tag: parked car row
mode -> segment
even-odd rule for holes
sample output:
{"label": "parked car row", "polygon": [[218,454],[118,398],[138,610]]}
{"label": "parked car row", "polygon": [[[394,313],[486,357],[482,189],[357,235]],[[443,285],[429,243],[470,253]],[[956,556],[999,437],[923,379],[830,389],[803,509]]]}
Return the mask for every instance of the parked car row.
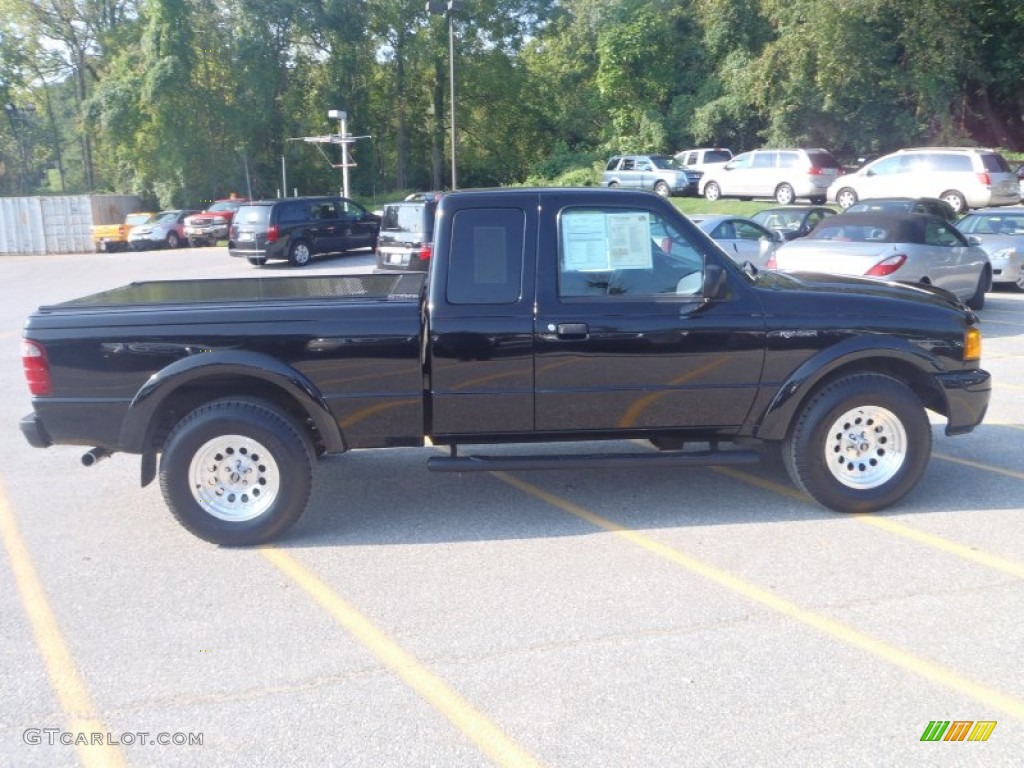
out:
{"label": "parked car row", "polygon": [[[1016,204],[1024,200],[1024,164],[1014,171],[995,149],[964,147],[925,147],[902,149],[869,162],[849,174],[829,151],[819,148],[777,148],[752,150],[733,157],[729,150],[713,149],[686,150],[675,155],[677,166],[700,172],[696,193],[712,201],[728,197],[741,199],[772,198],[780,205],[789,205],[802,198],[818,205],[831,202],[845,209],[865,199],[897,196],[919,198],[928,197],[944,200],[957,216],[973,208]],[[602,182],[605,186],[625,185],[611,173],[624,161],[620,156],[610,160]],[[651,190],[653,181],[648,181],[637,186]]]}
{"label": "parked car row", "polygon": [[833,209],[814,206],[794,206],[766,209],[749,218],[735,215],[697,215],[690,218],[740,264],[748,262],[756,268],[872,277],[939,287],[955,294],[972,309],[983,308],[986,294],[994,284],[1004,284],[1024,291],[1024,208],[995,207],[973,212],[957,222],[947,202],[936,199],[889,198],[866,201],[837,214]]}

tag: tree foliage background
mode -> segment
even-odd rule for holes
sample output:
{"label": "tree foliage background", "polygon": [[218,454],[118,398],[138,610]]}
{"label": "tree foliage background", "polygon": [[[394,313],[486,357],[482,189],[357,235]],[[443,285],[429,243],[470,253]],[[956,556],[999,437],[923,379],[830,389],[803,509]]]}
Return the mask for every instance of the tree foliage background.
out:
{"label": "tree foliage background", "polygon": [[[844,159],[922,144],[984,145],[1024,151],[1024,3],[1015,0],[545,0],[467,0],[453,17],[460,186],[487,186],[557,178],[583,181],[595,162],[615,151],[675,151],[693,145],[725,145],[737,151],[764,145],[825,146]],[[270,197],[280,192],[283,156],[289,190],[320,194],[340,187],[337,149],[288,140],[337,132],[327,110],[346,109],[350,133],[372,136],[355,144],[352,190],[371,198],[449,185],[448,20],[425,12],[425,0],[0,0],[0,195],[94,191],[132,192],[161,207],[199,204],[232,192]]]}

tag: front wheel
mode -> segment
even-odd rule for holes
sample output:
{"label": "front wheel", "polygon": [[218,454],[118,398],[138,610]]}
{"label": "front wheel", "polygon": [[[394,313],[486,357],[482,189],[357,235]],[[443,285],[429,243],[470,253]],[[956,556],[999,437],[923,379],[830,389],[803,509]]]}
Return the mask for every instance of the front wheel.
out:
{"label": "front wheel", "polygon": [[978,311],[983,309],[985,304],[986,292],[991,289],[991,277],[987,268],[984,268],[979,278],[975,293],[971,298],[967,300],[966,305],[972,310]]}
{"label": "front wheel", "polygon": [[164,446],[160,467],[160,485],[165,501],[178,521],[196,536],[217,544],[235,546],[265,543],[281,534],[297,520],[305,508],[312,486],[313,452],[309,441],[292,419],[269,404],[254,400],[219,400],[200,407],[183,418],[171,431]]}
{"label": "front wheel", "polygon": [[704,195],[707,200],[712,201],[716,201],[720,199],[721,195],[721,191],[719,185],[715,182],[712,181],[707,183],[704,190]]}
{"label": "front wheel", "polygon": [[926,468],[931,454],[931,430],[923,405],[913,392],[901,381],[881,374],[864,373],[845,376],[823,387],[804,406],[783,446],[783,460],[794,484],[824,506],[842,512],[871,512],[895,504],[917,485]]}
{"label": "front wheel", "polygon": [[669,187],[666,182],[662,181],[658,181],[654,187],[654,191],[657,195],[661,197],[666,198],[670,196],[670,191]]}
{"label": "front wheel", "polygon": [[167,248],[172,249],[177,249],[180,245],[181,241],[177,233],[173,231],[168,233],[166,240],[166,244]]}
{"label": "front wheel", "polygon": [[836,201],[840,208],[844,210],[858,202],[858,196],[856,192],[849,188],[843,188],[836,194]]}

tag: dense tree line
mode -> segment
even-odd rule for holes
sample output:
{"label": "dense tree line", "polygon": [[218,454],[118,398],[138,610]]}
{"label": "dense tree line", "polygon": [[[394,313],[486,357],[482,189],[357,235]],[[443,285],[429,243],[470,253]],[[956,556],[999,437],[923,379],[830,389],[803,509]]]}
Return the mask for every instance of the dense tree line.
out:
{"label": "dense tree line", "polygon": [[[1024,151],[1024,4],[1017,0],[467,0],[453,17],[459,186],[486,186],[542,180],[586,181],[596,161],[615,151],[675,151],[691,145],[721,144],[739,150],[764,145],[824,146],[846,159],[920,144],[979,144]],[[0,0],[0,195],[96,191],[133,192],[157,206],[194,205],[233,191],[271,197],[281,188],[283,165],[289,188],[316,194],[340,187],[338,148],[290,141],[298,137],[336,132],[327,110],[345,109],[351,134],[371,136],[355,144],[352,189],[364,197],[449,185],[448,19],[426,13],[424,0]]]}

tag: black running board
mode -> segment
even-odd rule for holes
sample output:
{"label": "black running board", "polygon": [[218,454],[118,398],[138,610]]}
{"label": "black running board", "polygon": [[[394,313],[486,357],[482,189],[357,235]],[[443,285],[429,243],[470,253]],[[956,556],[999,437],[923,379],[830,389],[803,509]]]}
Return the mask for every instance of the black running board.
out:
{"label": "black running board", "polygon": [[760,463],[759,453],[752,450],[733,450],[721,451],[711,450],[698,452],[692,451],[668,451],[643,453],[559,455],[483,456],[432,456],[427,461],[428,470],[439,472],[475,472],[498,471],[577,469],[602,469],[646,466],[653,467],[693,467],[750,464]]}

